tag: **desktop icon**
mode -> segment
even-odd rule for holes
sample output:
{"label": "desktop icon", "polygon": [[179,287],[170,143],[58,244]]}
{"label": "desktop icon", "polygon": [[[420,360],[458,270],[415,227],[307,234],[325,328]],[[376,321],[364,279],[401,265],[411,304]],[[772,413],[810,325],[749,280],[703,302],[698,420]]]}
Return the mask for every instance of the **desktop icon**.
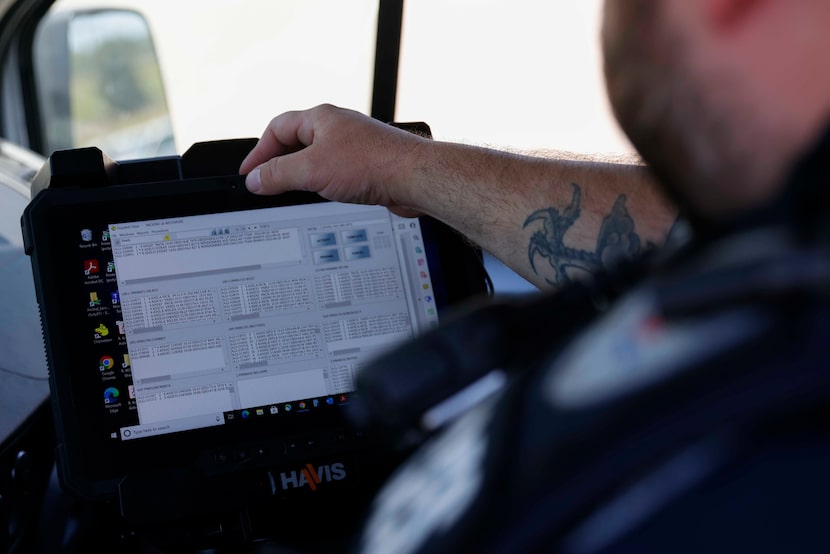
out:
{"label": "desktop icon", "polygon": [[102,242],[108,242],[110,239],[110,234],[109,230],[104,230],[102,233]]}
{"label": "desktop icon", "polygon": [[130,359],[129,354],[124,354],[123,357],[123,361],[121,365],[123,369],[131,368],[130,367]]}
{"label": "desktop icon", "polygon": [[106,271],[107,273],[111,273],[115,272],[115,265],[114,261],[108,261],[107,263],[107,267]]}
{"label": "desktop icon", "polygon": [[98,327],[95,328],[95,333],[94,338],[97,339],[105,337],[109,335],[109,330],[105,324],[101,323]]}
{"label": "desktop icon", "polygon": [[85,242],[90,242],[92,239],[92,231],[89,229],[82,229],[80,233],[81,233],[81,239]]}
{"label": "desktop icon", "polygon": [[98,260],[94,259],[88,259],[83,261],[84,274],[88,276],[96,274],[99,272],[99,264]]}
{"label": "desktop icon", "polygon": [[120,303],[120,295],[118,291],[115,291],[111,293],[111,301],[113,305],[115,305]]}
{"label": "desktop icon", "polygon": [[116,324],[120,335],[124,335],[125,333],[125,324],[123,320],[119,320],[115,322],[117,323]]}
{"label": "desktop icon", "polygon": [[117,402],[120,395],[118,388],[110,387],[104,390],[104,404],[112,404]]}
{"label": "desktop icon", "polygon": [[101,305],[101,301],[99,297],[97,292],[90,292],[89,295],[90,300],[89,301],[89,307],[96,307]]}
{"label": "desktop icon", "polygon": [[114,366],[114,359],[110,356],[106,355],[101,357],[99,361],[99,371],[103,372],[111,370]]}

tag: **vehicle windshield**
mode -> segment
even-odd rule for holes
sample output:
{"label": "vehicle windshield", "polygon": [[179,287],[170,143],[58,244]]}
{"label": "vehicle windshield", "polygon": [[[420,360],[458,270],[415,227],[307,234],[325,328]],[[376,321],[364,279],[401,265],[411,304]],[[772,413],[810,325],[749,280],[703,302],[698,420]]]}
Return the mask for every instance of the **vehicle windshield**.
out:
{"label": "vehicle windshield", "polygon": [[[254,0],[204,0],[198,3],[164,0],[57,0],[47,16],[35,41],[35,67],[44,126],[44,155],[57,149],[97,145],[115,159],[131,159],[181,153],[198,141],[260,136],[270,119],[280,113],[327,103],[371,113],[379,4],[377,0],[281,0],[273,3]],[[396,121],[426,121],[437,139],[526,151],[561,151],[595,153],[627,153],[633,151],[614,123],[604,94],[599,47],[601,0],[564,3],[520,0],[506,4],[492,0],[420,0],[404,4],[395,116]],[[69,60],[49,60],[52,32],[49,21],[68,19]],[[531,286],[488,258],[488,263],[509,292],[532,290]],[[49,84],[59,76],[53,88],[66,89],[63,75],[68,65],[71,99],[57,102]],[[115,8],[135,11],[126,15],[100,11]],[[148,51],[156,53],[156,63],[146,63]],[[122,92],[140,88],[139,95]],[[132,39],[144,32],[144,42]]]}
{"label": "vehicle windshield", "polygon": [[[604,95],[598,47],[600,0],[564,3],[520,0],[506,4],[492,0],[420,0],[404,4],[403,26],[396,120],[427,120],[437,138],[521,149],[557,149],[582,152],[627,152],[632,150],[613,123]],[[281,0],[277,2],[205,0],[198,3],[164,0],[57,0],[51,11],[120,7],[137,11],[146,18],[158,55],[178,153],[196,141],[260,135],[270,118],[282,111],[307,108],[325,102],[370,112],[378,0]]]}

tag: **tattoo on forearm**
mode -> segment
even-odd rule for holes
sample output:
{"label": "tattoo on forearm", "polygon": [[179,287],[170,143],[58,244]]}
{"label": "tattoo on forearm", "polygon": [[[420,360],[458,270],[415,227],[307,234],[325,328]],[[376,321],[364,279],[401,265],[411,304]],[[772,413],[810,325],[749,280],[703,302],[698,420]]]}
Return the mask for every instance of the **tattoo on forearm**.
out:
{"label": "tattoo on forearm", "polygon": [[564,245],[564,235],[581,215],[581,190],[578,184],[572,182],[573,194],[570,205],[561,211],[552,207],[535,211],[524,222],[523,229],[535,222],[542,222],[542,230],[535,231],[530,240],[528,251],[529,262],[534,272],[538,275],[540,270],[536,265],[537,256],[547,259],[549,265],[554,271],[554,279],[544,278],[552,286],[563,286],[571,281],[567,271],[571,268],[591,272],[612,266],[622,258],[632,258],[641,252],[641,239],[634,229],[634,222],[626,209],[626,195],[618,196],[609,214],[604,217],[598,236],[596,248],[593,252],[587,250],[570,248]]}

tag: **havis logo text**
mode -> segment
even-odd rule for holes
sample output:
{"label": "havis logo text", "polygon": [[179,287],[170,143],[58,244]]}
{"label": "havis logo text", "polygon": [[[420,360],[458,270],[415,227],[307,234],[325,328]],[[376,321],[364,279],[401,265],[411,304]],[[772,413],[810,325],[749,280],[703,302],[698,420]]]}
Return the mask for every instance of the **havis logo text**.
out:
{"label": "havis logo text", "polygon": [[338,462],[328,465],[323,465],[315,467],[311,464],[307,464],[302,469],[286,472],[279,473],[279,483],[271,476],[272,489],[272,493],[276,494],[278,485],[281,490],[297,489],[307,486],[313,491],[316,491],[319,484],[335,481],[340,481],[346,478],[347,474],[343,463]]}

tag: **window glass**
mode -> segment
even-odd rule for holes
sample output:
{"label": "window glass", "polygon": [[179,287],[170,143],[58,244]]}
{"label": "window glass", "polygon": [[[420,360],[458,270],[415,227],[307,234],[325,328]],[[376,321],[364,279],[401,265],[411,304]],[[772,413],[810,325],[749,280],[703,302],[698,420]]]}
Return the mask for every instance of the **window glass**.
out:
{"label": "window glass", "polygon": [[[377,18],[377,0],[285,0],[269,2],[258,0],[76,0],[59,0],[52,8],[50,15],[99,7],[133,9],[142,14],[149,24],[159,61],[173,132],[176,152],[181,152],[196,141],[258,136],[272,117],[286,110],[303,109],[324,102],[330,102],[368,113],[370,108]],[[86,138],[90,144],[73,144],[80,147],[95,144],[95,140]],[[41,94],[43,104],[53,100]]]}
{"label": "window glass", "polygon": [[615,125],[605,98],[599,44],[600,19],[602,0],[557,1],[521,0],[418,0],[405,3],[397,114],[399,120],[416,119],[428,121],[436,137],[470,143],[526,149],[555,149],[582,152],[630,152],[631,148]]}
{"label": "window glass", "polygon": [[[435,138],[525,151],[558,150],[586,153],[625,153],[633,150],[615,123],[606,100],[599,45],[602,0],[548,0],[418,0],[405,3],[396,116],[397,120],[423,120],[430,123]],[[487,254],[485,262],[497,292],[528,292],[536,288]]]}

